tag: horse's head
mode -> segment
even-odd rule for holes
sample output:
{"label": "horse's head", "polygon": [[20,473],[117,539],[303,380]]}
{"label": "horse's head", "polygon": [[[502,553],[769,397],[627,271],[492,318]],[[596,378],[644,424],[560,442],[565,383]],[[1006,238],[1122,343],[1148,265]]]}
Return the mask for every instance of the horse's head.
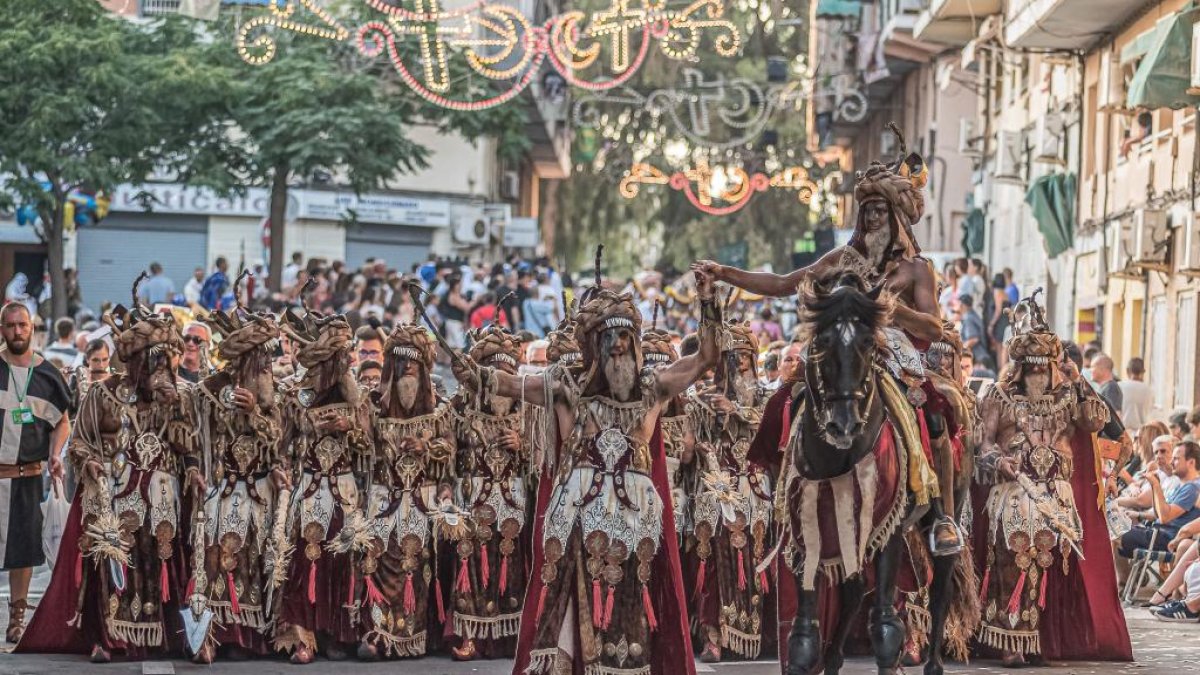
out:
{"label": "horse's head", "polygon": [[816,424],[830,444],[840,449],[849,449],[866,424],[875,389],[872,371],[875,354],[882,338],[882,329],[888,324],[892,303],[891,296],[883,292],[882,284],[872,289],[855,273],[842,273],[806,283],[800,293],[802,324],[809,346],[805,370],[809,401]]}

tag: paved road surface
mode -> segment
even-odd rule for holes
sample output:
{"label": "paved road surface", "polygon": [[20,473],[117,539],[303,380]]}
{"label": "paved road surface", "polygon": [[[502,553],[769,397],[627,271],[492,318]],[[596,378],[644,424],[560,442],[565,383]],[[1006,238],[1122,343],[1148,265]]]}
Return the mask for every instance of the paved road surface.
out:
{"label": "paved road surface", "polygon": [[[1022,669],[1025,674],[1087,675],[1096,674],[1180,675],[1200,672],[1200,624],[1169,624],[1154,620],[1144,609],[1129,609],[1127,613],[1137,661],[1130,664],[1061,664],[1055,667]],[[239,663],[220,662],[214,667],[195,666],[184,661],[137,663],[116,663],[103,666],[91,666],[83,657],[48,655],[16,655],[0,653],[0,675],[78,675],[83,672],[110,675],[153,675],[218,673],[236,675],[295,675],[300,672],[327,672],[331,663],[320,662],[314,667],[298,670],[281,660],[243,662]],[[337,664],[337,669],[346,675],[413,673],[423,675],[507,675],[511,665],[506,660],[460,664],[443,657],[430,657],[419,661],[362,664],[352,661]],[[761,661],[752,663],[731,663],[712,666],[697,664],[699,672],[723,675],[778,675],[778,662]],[[968,665],[948,664],[947,673],[955,674],[987,672],[1000,674],[1007,671],[994,662],[979,662]],[[853,675],[875,674],[873,663],[865,659],[856,659],[847,664],[843,672]],[[0,575],[0,627],[7,625],[7,577]],[[36,596],[48,580],[48,572],[42,568],[35,576],[34,589]],[[909,669],[910,673],[920,673],[919,669]]]}

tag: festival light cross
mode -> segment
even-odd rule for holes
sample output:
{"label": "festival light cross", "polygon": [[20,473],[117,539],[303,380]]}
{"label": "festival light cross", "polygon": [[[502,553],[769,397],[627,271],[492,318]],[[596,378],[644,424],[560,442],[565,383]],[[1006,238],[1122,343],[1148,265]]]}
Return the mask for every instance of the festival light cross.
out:
{"label": "festival light cross", "polygon": [[[740,52],[742,34],[726,14],[726,0],[694,0],[684,6],[668,7],[668,0],[611,0],[610,7],[590,13],[573,10],[552,17],[536,26],[518,8],[504,3],[478,0],[458,9],[444,9],[442,0],[404,0],[412,9],[382,0],[361,0],[382,16],[352,27],[321,7],[318,0],[271,0],[266,12],[243,22],[237,33],[238,56],[251,65],[262,65],[274,59],[279,49],[274,33],[278,30],[338,42],[351,42],[362,55],[372,58],[386,55],[404,83],[422,98],[445,108],[468,111],[487,109],[511,100],[530,85],[544,60],[570,84],[597,93],[621,86],[640,70],[653,43],[670,59],[694,62],[707,34],[715,54],[728,58]],[[447,61],[461,54],[472,73],[507,87],[486,96],[456,90]],[[607,69],[598,64],[603,51],[610,57]],[[417,47],[416,51],[401,48],[408,43]]]}

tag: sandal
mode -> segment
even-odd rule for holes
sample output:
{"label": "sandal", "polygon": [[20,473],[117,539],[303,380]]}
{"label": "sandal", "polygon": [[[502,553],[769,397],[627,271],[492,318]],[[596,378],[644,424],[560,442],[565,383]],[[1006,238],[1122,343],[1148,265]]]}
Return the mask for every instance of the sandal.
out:
{"label": "sandal", "polygon": [[[1149,601],[1144,602],[1139,606],[1146,608],[1156,608],[1161,607],[1169,602],[1170,599],[1159,591],[1155,590]],[[1155,597],[1161,597],[1162,601],[1155,601]]]}
{"label": "sandal", "polygon": [[9,622],[7,627],[6,636],[7,641],[14,644],[18,643],[23,635],[25,628],[24,621],[28,604],[26,600],[9,601]]}

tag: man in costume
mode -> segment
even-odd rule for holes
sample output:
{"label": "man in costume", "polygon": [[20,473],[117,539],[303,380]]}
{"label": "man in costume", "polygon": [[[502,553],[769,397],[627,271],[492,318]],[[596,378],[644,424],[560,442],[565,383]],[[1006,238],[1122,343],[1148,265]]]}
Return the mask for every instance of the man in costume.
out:
{"label": "man in costume", "polygon": [[534,536],[534,563],[523,613],[514,673],[603,673],[611,675],[663,674],[672,669],[693,672],[685,606],[674,525],[658,420],[664,407],[686,389],[715,359],[715,328],[720,319],[706,278],[700,283],[704,318],[702,351],[660,370],[643,373],[639,334],[641,317],[631,298],[599,287],[589,292],[576,316],[576,336],[583,351],[582,372],[577,376],[555,366],[542,375],[519,378],[465,360],[455,368],[464,385],[553,409],[556,423],[546,425],[557,438],[545,446],[559,450],[549,471],[543,471]]}
{"label": "man in costume", "polygon": [[438,566],[438,539],[460,537],[465,527],[453,509],[444,512],[442,504],[451,504],[454,444],[452,412],[446,403],[437,399],[431,377],[437,352],[432,337],[419,325],[403,324],[396,326],[383,346],[384,355],[382,380],[374,393],[376,446],[367,507],[370,543],[359,558],[356,572],[363,580],[353,602],[365,604],[367,612],[358,611],[365,630],[358,652],[360,658],[423,656],[440,626],[430,626],[429,602],[436,603],[438,623],[445,624],[445,611]]}
{"label": "man in costume", "polygon": [[42,541],[43,518],[40,506],[43,494],[42,463],[49,461],[51,477],[62,479],[63,469],[59,454],[70,432],[68,409],[71,404],[71,395],[61,375],[54,365],[33,352],[31,342],[34,327],[26,305],[11,302],[0,309],[0,328],[6,348],[0,355],[0,381],[3,385],[0,413],[4,420],[0,438],[0,569],[8,572],[10,586],[9,619],[6,635],[7,642],[18,643],[23,633],[28,591],[33,568],[45,563]]}
{"label": "man in costume", "polygon": [[171,362],[182,350],[181,336],[175,321],[138,306],[135,282],[133,311],[119,307],[102,318],[114,333],[117,353],[126,372],[93,385],[82,405],[69,454],[82,483],[69,517],[54,577],[20,649],[29,652],[90,651],[92,662],[108,662],[115,648],[131,659],[179,645],[179,612],[187,565],[181,533],[180,476],[184,477],[194,504],[203,497],[204,483],[196,450],[191,390],[178,386]]}
{"label": "man in costume", "polygon": [[[246,313],[240,306],[230,312],[214,311],[206,320],[223,337],[217,350],[226,367],[201,381],[195,389],[206,480],[215,489],[205,502],[204,575],[198,575],[196,592],[204,594],[214,615],[212,639],[225,648],[256,655],[268,654],[271,613],[267,602],[269,582],[263,560],[278,492],[289,485],[288,465],[280,453],[282,421],[271,364],[279,337],[279,328],[273,316]],[[197,663],[211,663],[216,653],[211,639],[193,656]]]}
{"label": "man in costume", "polygon": [[1085,382],[1070,379],[1071,371],[1062,369],[1062,343],[1049,329],[1034,298],[1024,301],[1029,310],[1007,345],[1013,367],[978,403],[982,423],[978,477],[992,485],[986,505],[987,547],[982,589],[984,612],[980,642],[1002,652],[1005,665],[1014,666],[1045,658],[1131,659],[1128,634],[1117,596],[1116,581],[1108,539],[1092,434],[1100,430],[1108,419],[1108,408]]}
{"label": "man in costume", "polygon": [[[523,402],[494,391],[482,392],[462,387],[453,401],[456,434],[458,441],[458,503],[463,510],[471,514],[474,525],[470,533],[456,542],[456,576],[451,595],[452,629],[460,644],[451,650],[457,660],[513,656],[525,592],[529,535],[527,525],[532,515],[529,490],[530,458],[529,440],[524,433]],[[470,357],[476,363],[512,377],[516,373],[520,346],[515,336],[494,325],[468,336],[471,340]]]}
{"label": "man in costume", "polygon": [[742,658],[755,659],[761,652],[765,625],[774,618],[768,617],[766,596],[770,586],[766,572],[755,574],[755,568],[770,548],[769,539],[773,508],[771,480],[764,468],[751,463],[747,456],[759,425],[765,397],[756,374],[757,341],[748,325],[734,323],[725,327],[720,338],[721,350],[713,385],[691,396],[700,456],[702,485],[694,509],[699,569],[696,581],[701,600],[697,612],[704,643],[701,659],[712,664],[721,660],[723,648]]}
{"label": "man in costume", "polygon": [[[908,400],[917,409],[925,450],[932,460],[931,438],[958,435],[958,421],[944,416],[948,408],[925,375],[921,355],[933,343],[942,339],[943,329],[937,300],[935,275],[929,262],[923,258],[910,226],[923,215],[924,197],[921,191],[928,177],[923,160],[915,153],[890,166],[875,162],[857,177],[854,195],[859,207],[854,232],[848,244],[831,251],[810,266],[782,275],[763,272],[749,272],[709,261],[696,262],[692,267],[716,279],[760,295],[780,297],[794,293],[804,279],[823,278],[842,272],[853,272],[871,285],[881,284],[898,299],[891,320],[894,327],[887,331],[889,357],[887,366],[906,387]],[[935,556],[958,554],[963,544],[957,527],[939,500],[931,504],[930,547]],[[923,407],[928,399],[934,399],[934,406]]]}
{"label": "man in costume", "polygon": [[283,451],[299,477],[295,482],[295,498],[277,514],[272,538],[275,548],[274,583],[283,583],[274,598],[280,602],[274,644],[277,650],[291,652],[292,663],[311,663],[318,646],[332,659],[345,658],[347,646],[360,641],[353,618],[345,605],[350,593],[351,575],[350,550],[362,545],[365,528],[359,501],[359,478],[368,472],[373,449],[369,409],[350,368],[353,333],[342,315],[323,316],[311,310],[301,315],[291,308],[285,314],[282,329],[296,344],[296,361],[306,370],[285,395]]}

